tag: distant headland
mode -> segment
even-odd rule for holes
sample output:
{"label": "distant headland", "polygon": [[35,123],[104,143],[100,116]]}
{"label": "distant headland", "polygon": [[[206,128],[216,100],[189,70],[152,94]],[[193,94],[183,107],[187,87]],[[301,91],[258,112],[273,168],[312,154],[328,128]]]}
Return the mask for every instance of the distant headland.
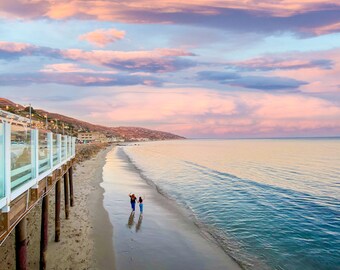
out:
{"label": "distant headland", "polygon": [[185,138],[171,133],[138,127],[109,127],[90,123],[77,119],[63,115],[62,114],[49,112],[41,109],[29,108],[29,106],[23,106],[5,98],[0,98],[0,109],[28,118],[31,109],[32,124],[36,127],[47,128],[54,132],[63,132],[70,135],[75,136],[86,133],[95,133],[93,137],[104,136],[110,141],[145,141],[168,140],[174,140],[185,139]]}

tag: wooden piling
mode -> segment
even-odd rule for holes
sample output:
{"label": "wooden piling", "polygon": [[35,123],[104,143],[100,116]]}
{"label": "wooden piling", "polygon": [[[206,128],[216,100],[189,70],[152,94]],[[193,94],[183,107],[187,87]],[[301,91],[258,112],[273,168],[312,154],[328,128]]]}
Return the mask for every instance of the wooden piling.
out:
{"label": "wooden piling", "polygon": [[26,229],[27,224],[26,217],[24,217],[18,224],[15,228],[15,233],[16,253],[16,269],[19,270],[26,270],[27,268],[27,227]]}
{"label": "wooden piling", "polygon": [[56,182],[55,191],[55,242],[59,242],[60,240],[60,213],[61,195],[61,180],[59,180]]}
{"label": "wooden piling", "polygon": [[46,257],[47,253],[48,237],[48,195],[47,195],[43,198],[42,202],[42,206],[41,225],[41,230],[40,249],[40,270],[46,269]]}
{"label": "wooden piling", "polygon": [[64,175],[64,191],[65,207],[65,215],[66,219],[69,219],[69,179],[67,171]]}
{"label": "wooden piling", "polygon": [[69,177],[70,193],[70,206],[73,207],[74,205],[74,200],[73,185],[73,169],[72,165],[71,165],[68,172],[69,173]]}

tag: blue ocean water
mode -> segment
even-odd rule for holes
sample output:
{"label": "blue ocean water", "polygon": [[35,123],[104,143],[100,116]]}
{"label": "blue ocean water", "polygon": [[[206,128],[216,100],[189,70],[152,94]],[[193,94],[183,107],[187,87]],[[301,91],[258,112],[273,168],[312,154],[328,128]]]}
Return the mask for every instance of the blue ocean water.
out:
{"label": "blue ocean water", "polygon": [[156,185],[160,191],[186,208],[192,213],[200,226],[211,234],[231,256],[247,269],[340,269],[340,140],[323,140],[197,140],[153,142],[127,146],[121,148],[139,170],[144,178]]}

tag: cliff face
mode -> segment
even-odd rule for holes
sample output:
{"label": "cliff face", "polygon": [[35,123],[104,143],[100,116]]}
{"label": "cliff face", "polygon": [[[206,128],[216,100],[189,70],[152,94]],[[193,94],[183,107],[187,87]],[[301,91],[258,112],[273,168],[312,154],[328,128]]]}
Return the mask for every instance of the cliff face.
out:
{"label": "cliff face", "polygon": [[[75,135],[79,132],[89,131],[90,132],[96,131],[104,133],[108,136],[112,136],[122,138],[129,141],[136,140],[170,140],[185,139],[185,138],[177,135],[166,132],[153,130],[137,127],[109,127],[98,125],[93,124],[80,120],[66,116],[61,114],[48,112],[44,110],[38,109],[33,109],[34,115],[32,119],[44,123],[45,119],[45,115],[47,115],[50,129],[56,132],[58,129],[59,133],[63,126],[68,128],[64,132]],[[22,116],[27,116],[27,108],[21,105],[15,103],[9,100],[4,98],[0,98],[0,109],[4,109]]]}

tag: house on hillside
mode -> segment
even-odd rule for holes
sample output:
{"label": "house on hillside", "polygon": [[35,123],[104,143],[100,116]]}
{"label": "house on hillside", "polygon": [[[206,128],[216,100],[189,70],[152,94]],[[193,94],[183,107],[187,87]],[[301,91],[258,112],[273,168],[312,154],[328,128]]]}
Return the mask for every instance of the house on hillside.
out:
{"label": "house on hillside", "polygon": [[80,142],[85,143],[92,143],[97,142],[104,143],[109,141],[105,134],[98,132],[81,132],[80,134],[79,132],[77,137]]}

